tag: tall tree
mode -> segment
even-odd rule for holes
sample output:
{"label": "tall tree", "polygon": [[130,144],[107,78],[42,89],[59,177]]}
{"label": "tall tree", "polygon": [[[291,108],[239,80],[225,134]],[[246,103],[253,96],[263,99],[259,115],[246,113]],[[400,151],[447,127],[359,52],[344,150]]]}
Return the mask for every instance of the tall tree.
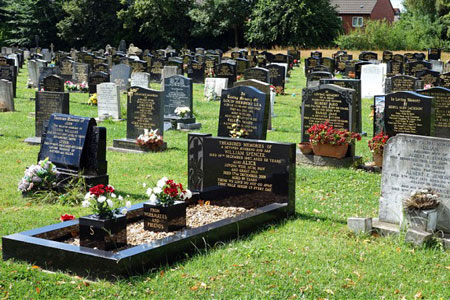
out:
{"label": "tall tree", "polygon": [[126,28],[139,33],[139,37],[134,41],[139,45],[153,48],[166,46],[169,44],[175,47],[182,47],[189,39],[189,30],[191,23],[188,14],[192,4],[192,0],[128,0],[129,4],[126,8],[119,12],[119,18],[123,21]]}
{"label": "tall tree", "polygon": [[216,37],[224,34],[231,30],[234,32],[234,43],[235,47],[239,47],[239,38],[243,31],[249,15],[250,15],[254,5],[255,0],[205,0],[203,1],[197,1],[189,13],[189,15],[194,23],[192,30],[192,34],[195,36],[212,36]]}
{"label": "tall tree", "polygon": [[341,22],[338,18],[337,13],[328,0],[258,0],[248,23],[248,27],[245,36],[251,45],[259,47],[268,47],[276,45],[281,46],[294,46],[313,47],[330,45],[341,29]]}
{"label": "tall tree", "polygon": [[107,44],[118,45],[123,33],[123,23],[118,19],[117,14],[123,7],[120,0],[103,0],[99,1],[83,0],[70,0],[64,2],[62,7],[64,11],[64,16],[57,24],[60,38],[71,46],[78,47],[86,46],[99,48],[103,47]]}

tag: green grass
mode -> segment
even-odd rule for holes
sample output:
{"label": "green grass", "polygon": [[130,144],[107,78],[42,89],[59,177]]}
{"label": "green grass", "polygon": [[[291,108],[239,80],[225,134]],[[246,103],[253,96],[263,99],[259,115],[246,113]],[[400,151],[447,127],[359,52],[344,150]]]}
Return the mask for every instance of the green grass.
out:
{"label": "green grass", "polygon": [[[230,242],[213,246],[171,266],[164,265],[143,275],[115,282],[99,281],[94,283],[62,273],[50,274],[23,262],[0,260],[0,299],[107,299],[111,298],[138,299],[302,299],[413,299],[419,293],[428,299],[446,299],[450,293],[450,255],[437,247],[416,249],[404,243],[402,237],[379,238],[353,235],[346,229],[346,219],[351,216],[377,216],[380,187],[380,175],[349,169],[338,169],[297,166],[296,195],[296,216],[279,224],[268,225],[252,235]],[[88,214],[88,210],[77,207],[65,207],[57,205],[36,205],[23,198],[17,190],[17,184],[27,166],[36,162],[39,147],[26,145],[22,140],[34,134],[34,118],[28,115],[34,111],[34,102],[29,101],[35,91],[25,88],[27,75],[25,67],[18,78],[18,91],[15,103],[17,112],[0,114],[0,155],[0,236],[6,235],[58,222],[59,215],[68,212],[77,216]],[[142,155],[107,152],[109,180],[122,195],[132,195],[134,202],[143,202],[145,189],[141,186],[149,174],[155,180],[165,174],[186,184],[187,178],[187,133],[170,131],[164,134],[170,148],[167,152]],[[287,85],[288,95],[277,97],[273,125],[276,130],[268,133],[268,141],[300,142],[300,116],[301,92],[306,79],[298,67]],[[194,85],[194,110],[198,121],[202,123],[202,132],[217,134],[219,102],[208,103],[203,100],[203,85]],[[70,94],[70,113],[84,116],[97,117],[97,109],[86,105],[88,94]],[[103,122],[108,134],[108,147],[113,139],[126,137],[126,123]],[[372,124],[368,117],[371,99],[363,99],[364,132],[372,133]],[[369,160],[366,136],[357,146],[357,154]],[[125,99],[122,98],[123,115],[126,115]]]}

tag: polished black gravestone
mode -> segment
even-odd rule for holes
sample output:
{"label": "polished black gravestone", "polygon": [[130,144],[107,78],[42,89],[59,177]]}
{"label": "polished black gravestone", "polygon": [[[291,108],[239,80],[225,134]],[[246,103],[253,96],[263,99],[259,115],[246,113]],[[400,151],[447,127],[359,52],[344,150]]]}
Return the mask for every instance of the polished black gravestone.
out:
{"label": "polished black gravestone", "polygon": [[441,87],[434,87],[427,89],[423,90],[419,90],[416,92],[422,95],[429,96],[434,98],[435,110],[435,128],[434,135],[435,137],[450,138],[450,89],[445,88]]}
{"label": "polished black gravestone", "polygon": [[376,52],[364,51],[362,52],[361,52],[359,56],[359,60],[364,61],[377,60],[378,58],[378,54]]}
{"label": "polished black gravestone", "polygon": [[450,72],[446,72],[448,73],[441,74],[440,77],[439,85],[442,87],[449,88],[450,90]]}
{"label": "polished black gravestone", "polygon": [[410,61],[404,64],[404,73],[407,75],[413,76],[417,76],[417,73],[424,70],[431,70],[432,68],[432,64],[428,62],[424,61],[420,61],[414,60],[416,61]]}
{"label": "polished black gravestone", "polygon": [[205,65],[195,60],[192,60],[188,70],[188,77],[192,79],[193,81],[193,83],[204,83],[205,77]]}
{"label": "polished black gravestone", "polygon": [[406,91],[408,92],[399,92],[387,94],[385,98],[385,107],[384,114],[386,134],[392,137],[399,133],[405,133],[418,135],[433,136],[435,127],[435,101],[433,97],[424,96],[414,92]]}
{"label": "polished black gravestone", "polygon": [[[302,142],[309,142],[309,137],[307,130],[314,125],[323,123],[328,120],[333,127],[337,129],[346,129],[353,132],[356,131],[357,124],[356,105],[357,99],[356,90],[344,88],[338,86],[325,84],[317,87],[303,89],[302,97],[301,118],[301,138]],[[347,157],[354,157],[354,148],[351,144]]]}
{"label": "polished black gravestone", "polygon": [[320,84],[320,80],[325,79],[331,79],[333,78],[333,74],[327,71],[315,71],[306,75],[307,80],[306,83],[307,87],[312,87],[317,86]]}
{"label": "polished black gravestone", "polygon": [[387,62],[387,77],[390,77],[403,74],[404,72],[404,63],[401,61],[399,61],[391,60]]}
{"label": "polished black gravestone", "polygon": [[57,75],[50,75],[45,78],[44,77],[43,84],[44,91],[53,92],[64,92],[64,79],[61,77]]}
{"label": "polished black gravestone", "polygon": [[270,83],[276,88],[277,92],[277,94],[284,94],[285,89],[286,73],[285,67],[283,66],[278,65],[274,64],[270,64],[265,67],[269,70],[269,75]]}
{"label": "polished black gravestone", "polygon": [[270,100],[268,100],[265,94],[255,88],[247,86],[238,86],[230,89],[223,89],[222,94],[220,108],[218,132],[218,136],[224,137],[228,137],[232,136],[232,130],[242,130],[246,131],[241,138],[251,139],[265,140],[266,138],[270,108]]}
{"label": "polished black gravestone", "polygon": [[383,63],[388,63],[388,62],[393,60],[393,56],[394,56],[393,52],[388,50],[384,50],[386,51],[383,51],[382,55],[382,59]]}
{"label": "polished black gravestone", "polygon": [[236,74],[239,75],[243,75],[246,69],[247,70],[249,67],[249,62],[247,59],[243,58],[237,58],[235,59],[236,65]]}
{"label": "polished black gravestone", "polygon": [[107,149],[122,152],[142,152],[142,149],[136,144],[136,140],[142,133],[143,135],[145,129],[152,130],[157,129],[159,135],[163,136],[164,132],[164,112],[163,91],[148,89],[140,87],[131,87],[128,92],[127,111],[127,131],[126,138],[113,140],[113,147]]}
{"label": "polished black gravestone", "polygon": [[110,77],[109,73],[98,71],[100,72],[94,72],[89,74],[88,82],[89,90],[89,94],[92,94],[97,93],[97,85],[102,83],[109,82],[110,82]]}
{"label": "polished black gravestone", "polygon": [[442,49],[436,48],[432,48],[428,49],[428,60],[439,60],[441,59],[441,55]]}
{"label": "polished black gravestone", "polygon": [[434,71],[427,69],[425,70],[423,70],[416,73],[417,77],[418,78],[423,81],[424,85],[425,86],[429,85],[430,86],[439,86],[440,72]]}
{"label": "polished black gravestone", "polygon": [[361,84],[361,80],[359,79],[321,79],[319,84],[333,84],[341,87],[350,89],[354,89],[356,93],[356,102],[355,107],[357,119],[356,124],[356,128],[355,130],[359,133],[363,134],[362,121],[362,107]]}
{"label": "polished black gravestone", "polygon": [[38,157],[38,161],[47,158],[55,165],[60,173],[59,186],[62,187],[72,179],[81,176],[89,187],[101,184],[108,184],[106,153],[106,128],[102,127],[97,127],[95,119],[64,114],[56,114],[51,115],[42,135],[42,141],[40,151]]}
{"label": "polished black gravestone", "polygon": [[236,65],[231,63],[225,62],[224,63],[218,64],[216,68],[217,72],[215,77],[222,78],[227,78],[228,80],[228,88],[232,87],[234,82],[236,82],[237,73],[236,69]]}
{"label": "polished black gravestone", "polygon": [[336,64],[335,59],[327,57],[322,57],[320,61],[320,65],[322,65],[326,67],[328,72],[332,73],[333,75],[335,72],[335,68]]}
{"label": "polished black gravestone", "polygon": [[269,70],[265,68],[255,67],[254,68],[250,68],[244,71],[244,79],[247,80],[253,79],[264,82],[268,83],[270,82],[269,75]]}
{"label": "polished black gravestone", "polygon": [[69,114],[69,93],[53,92],[41,91],[43,92],[36,92],[35,97],[35,136],[25,139],[25,142],[29,144],[36,145],[41,144],[41,137],[44,129],[44,125],[50,118],[53,113]]}
{"label": "polished black gravestone", "polygon": [[398,75],[388,78],[386,78],[386,82],[385,87],[386,93],[391,93],[399,91],[415,91],[419,89],[423,89],[424,85],[423,81],[418,78],[412,76],[404,75]]}

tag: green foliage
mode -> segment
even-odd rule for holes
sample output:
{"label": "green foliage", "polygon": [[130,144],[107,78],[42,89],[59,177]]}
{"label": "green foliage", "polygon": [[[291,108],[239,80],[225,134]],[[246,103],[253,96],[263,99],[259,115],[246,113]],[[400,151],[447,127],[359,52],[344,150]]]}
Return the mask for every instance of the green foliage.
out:
{"label": "green foliage", "polygon": [[73,47],[81,48],[83,46],[101,48],[108,44],[112,44],[113,46],[117,46],[123,34],[123,24],[117,17],[117,12],[123,7],[119,0],[104,0],[100,1],[82,0],[70,0],[64,2],[62,6],[64,13],[64,17],[58,22],[56,26],[59,30],[58,36],[64,41]]}
{"label": "green foliage", "polygon": [[341,23],[337,16],[335,9],[331,6],[329,0],[258,0],[248,23],[248,28],[245,35],[250,44],[259,47],[269,47],[274,45],[283,46],[299,46],[308,47],[329,45],[331,41],[335,38],[341,27]]}

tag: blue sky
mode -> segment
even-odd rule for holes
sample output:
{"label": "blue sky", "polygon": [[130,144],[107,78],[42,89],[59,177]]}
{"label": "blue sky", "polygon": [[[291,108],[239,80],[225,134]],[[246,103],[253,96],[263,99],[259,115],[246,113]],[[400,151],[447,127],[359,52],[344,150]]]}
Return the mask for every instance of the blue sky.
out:
{"label": "blue sky", "polygon": [[402,0],[391,0],[391,2],[394,8],[402,8],[401,4],[402,2]]}

